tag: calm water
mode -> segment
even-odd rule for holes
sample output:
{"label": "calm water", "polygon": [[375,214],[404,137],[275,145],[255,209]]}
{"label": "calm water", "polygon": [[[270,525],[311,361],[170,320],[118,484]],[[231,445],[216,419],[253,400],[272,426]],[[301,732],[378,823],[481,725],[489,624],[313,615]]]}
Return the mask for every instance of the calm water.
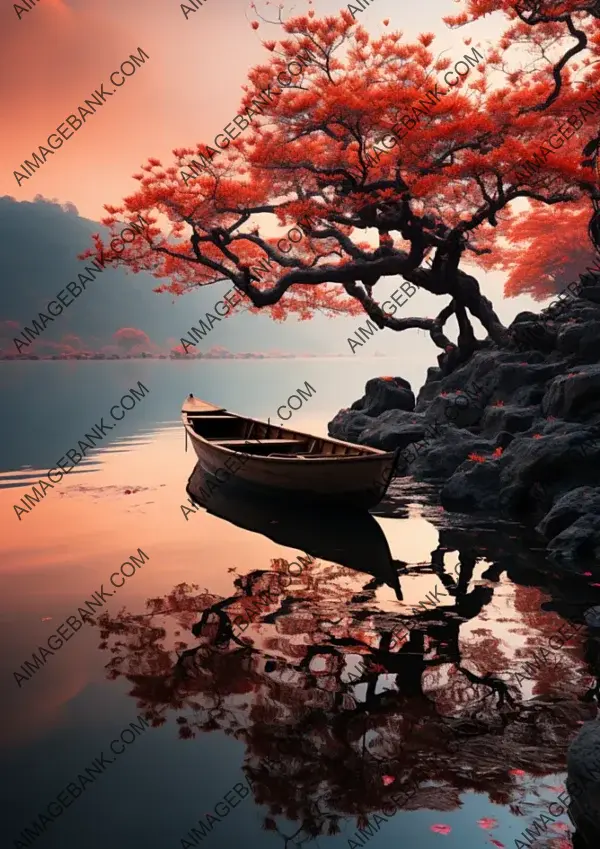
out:
{"label": "calm water", "polygon": [[[290,420],[299,429],[325,433],[328,419],[359,396],[368,377],[398,372],[397,361],[336,360],[0,364],[0,384],[4,406],[0,452],[2,688],[3,845],[68,849],[137,846],[154,849],[196,846],[341,847],[512,847],[536,816],[547,811],[564,782],[565,752],[583,720],[596,716],[595,702],[580,700],[593,684],[581,636],[552,652],[547,641],[596,589],[562,582],[550,572],[534,536],[509,523],[488,524],[443,513],[425,486],[393,485],[393,495],[370,516],[289,511],[284,504],[245,504],[225,496],[185,517],[186,485],[195,457],[185,450],[178,408],[187,393],[266,420],[307,380],[316,392]],[[140,380],[150,391],[107,436],[104,444],[19,520],[12,506],[97,422]],[[61,625],[98,592],[108,591],[94,621],[75,631]],[[538,845],[558,849],[571,847],[569,819],[563,814]],[[60,627],[65,640],[33,670],[21,669]],[[134,554],[138,560],[134,573],[116,591],[109,579]],[[42,813],[44,828],[36,839],[33,822]]]}

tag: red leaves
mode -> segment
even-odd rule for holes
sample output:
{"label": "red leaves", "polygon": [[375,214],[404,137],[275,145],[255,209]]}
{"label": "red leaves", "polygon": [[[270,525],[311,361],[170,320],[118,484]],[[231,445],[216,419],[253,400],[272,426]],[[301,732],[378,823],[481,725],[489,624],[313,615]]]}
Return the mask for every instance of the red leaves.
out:
{"label": "red leaves", "polygon": [[473,452],[468,455],[468,459],[474,462],[476,462],[481,463],[486,461],[486,458],[482,455]]}

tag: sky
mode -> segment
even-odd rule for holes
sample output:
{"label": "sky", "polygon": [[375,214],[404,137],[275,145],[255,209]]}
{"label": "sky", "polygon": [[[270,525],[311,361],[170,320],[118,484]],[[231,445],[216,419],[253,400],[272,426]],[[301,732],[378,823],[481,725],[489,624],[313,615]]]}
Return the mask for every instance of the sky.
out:
{"label": "sky", "polygon": [[[208,0],[196,11],[172,0],[102,0],[41,0],[28,11],[24,5],[4,3],[0,7],[0,97],[5,122],[0,152],[0,195],[7,194],[18,200],[33,200],[37,194],[75,204],[81,215],[98,221],[105,213],[104,204],[116,204],[139,188],[132,176],[151,156],[171,164],[173,149],[211,141],[236,114],[248,70],[270,56],[260,42],[278,35],[280,28],[263,23],[254,31],[249,23],[257,17],[247,0]],[[355,16],[375,38],[384,31],[383,19],[390,19],[388,30],[401,29],[410,40],[424,30],[436,33],[435,46],[457,62],[470,49],[462,43],[467,35],[480,46],[497,44],[504,20],[494,14],[464,30],[450,30],[441,19],[461,9],[453,0],[426,0],[427,15],[423,16],[424,5],[402,0],[374,0]],[[104,83],[106,92],[114,89],[108,77],[140,47],[150,58],[91,116],[41,167],[19,185],[14,175],[56,128]],[[299,0],[283,4],[285,18],[313,8],[317,15],[334,14],[348,7],[335,0]],[[527,295],[498,308],[503,320],[534,304]],[[502,294],[503,275],[483,275],[479,278],[494,301]],[[265,18],[275,18],[274,5],[257,0],[256,8]]]}
{"label": "sky", "polygon": [[[197,11],[189,10],[187,20],[180,4],[171,0],[102,0],[39,0],[39,4],[17,15],[18,4],[3,3],[0,7],[0,93],[5,129],[1,146],[0,193],[30,201],[38,194],[75,203],[81,215],[97,220],[103,213],[103,205],[116,203],[139,187],[131,177],[150,156],[170,163],[172,149],[210,141],[235,116],[248,69],[270,57],[260,42],[277,34],[279,28],[262,23],[256,32],[249,24],[257,16],[246,0],[207,0]],[[458,6],[451,0],[426,0],[429,14],[423,23],[422,5],[402,0],[377,0],[355,17],[376,37],[384,30],[382,19],[390,18],[389,30],[402,29],[410,39],[423,29],[439,33],[438,47],[459,59],[467,49],[461,42],[467,31],[450,31],[441,21],[442,15],[455,14]],[[29,178],[19,185],[13,173],[79,105],[103,84],[111,91],[110,74],[140,47],[150,57],[62,146]],[[331,14],[347,7],[334,0],[313,0],[316,15]],[[490,19],[469,28],[468,35],[484,33],[493,38],[501,31]],[[304,0],[284,5],[286,16],[302,13],[312,7]],[[264,16],[274,18],[273,7],[262,2],[255,5]]]}

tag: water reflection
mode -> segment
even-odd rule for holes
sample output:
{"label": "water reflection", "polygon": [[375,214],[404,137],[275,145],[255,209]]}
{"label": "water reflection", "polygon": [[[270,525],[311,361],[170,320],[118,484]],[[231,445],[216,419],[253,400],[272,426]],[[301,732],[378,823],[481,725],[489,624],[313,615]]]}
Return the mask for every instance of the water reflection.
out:
{"label": "water reflection", "polygon": [[384,583],[391,587],[399,600],[403,599],[398,574],[406,568],[406,562],[393,558],[386,538],[380,526],[367,510],[322,508],[312,510],[306,507],[288,506],[284,498],[243,498],[216,488],[205,504],[191,494],[208,488],[201,465],[197,463],[187,489],[189,497],[209,512],[241,528],[262,534],[280,545],[301,549],[310,555],[328,560],[360,572],[371,574],[374,580],[363,588],[371,591]]}
{"label": "water reflection", "polygon": [[[380,525],[369,515],[288,510],[281,505],[239,500],[212,497],[209,511],[232,523],[319,558],[284,585],[280,579],[290,565],[284,558],[273,559],[268,567],[240,575],[232,568],[232,593],[222,598],[195,584],[179,584],[166,596],[147,600],[147,612],[99,617],[101,648],[111,653],[107,668],[111,680],[123,676],[133,685],[130,694],[156,727],[174,717],[182,740],[217,729],[245,743],[245,767],[257,803],[269,807],[262,827],[280,834],[286,844],[339,833],[341,820],[352,818],[361,829],[375,813],[391,809],[452,811],[465,791],[481,793],[520,816],[532,811],[531,792],[519,775],[548,776],[564,770],[566,750],[583,721],[596,717],[596,683],[584,658],[596,660],[578,634],[544,665],[532,662],[540,645],[545,644],[563,622],[553,611],[541,611],[539,585],[549,594],[548,607],[573,607],[588,594],[571,582],[568,591],[542,568],[542,558],[507,527],[502,535],[496,528],[442,528],[428,563],[408,564],[393,558]],[[435,581],[432,603],[405,608],[400,584],[419,576]],[[398,602],[384,605],[377,592],[384,584],[393,588]],[[373,576],[366,583],[356,573]]]}

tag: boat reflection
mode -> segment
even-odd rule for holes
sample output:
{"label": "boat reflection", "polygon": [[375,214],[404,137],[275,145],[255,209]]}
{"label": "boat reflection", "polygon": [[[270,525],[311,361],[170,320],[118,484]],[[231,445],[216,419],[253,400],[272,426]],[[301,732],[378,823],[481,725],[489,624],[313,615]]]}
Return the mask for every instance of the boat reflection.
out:
{"label": "boat reflection", "polygon": [[405,570],[406,562],[393,558],[384,532],[371,514],[363,510],[300,506],[287,505],[284,499],[266,498],[247,498],[225,489],[215,489],[207,501],[203,502],[192,494],[208,488],[203,470],[198,463],[191,476],[187,491],[190,498],[209,512],[241,528],[261,534],[281,545],[302,550],[308,554],[373,576],[373,580],[363,588],[369,591],[385,583],[393,589],[398,600],[403,599],[398,573]]}

